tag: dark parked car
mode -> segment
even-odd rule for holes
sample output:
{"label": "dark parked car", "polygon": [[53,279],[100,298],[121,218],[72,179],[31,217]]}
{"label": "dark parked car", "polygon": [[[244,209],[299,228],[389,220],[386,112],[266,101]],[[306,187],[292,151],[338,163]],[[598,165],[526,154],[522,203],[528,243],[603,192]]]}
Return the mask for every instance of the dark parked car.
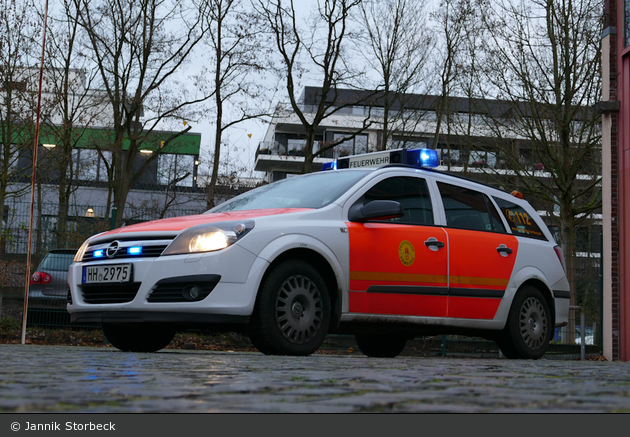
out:
{"label": "dark parked car", "polygon": [[31,277],[29,287],[29,298],[38,298],[67,299],[69,287],[67,282],[68,270],[74,259],[77,249],[52,249],[46,255]]}

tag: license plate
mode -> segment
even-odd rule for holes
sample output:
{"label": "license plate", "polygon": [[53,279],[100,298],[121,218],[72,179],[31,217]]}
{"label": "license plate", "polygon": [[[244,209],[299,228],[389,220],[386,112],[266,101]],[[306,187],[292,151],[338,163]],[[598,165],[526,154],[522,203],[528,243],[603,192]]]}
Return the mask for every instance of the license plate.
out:
{"label": "license plate", "polygon": [[111,265],[87,266],[83,267],[83,272],[82,283],[86,284],[91,283],[117,283],[132,282],[132,264],[114,264]]}

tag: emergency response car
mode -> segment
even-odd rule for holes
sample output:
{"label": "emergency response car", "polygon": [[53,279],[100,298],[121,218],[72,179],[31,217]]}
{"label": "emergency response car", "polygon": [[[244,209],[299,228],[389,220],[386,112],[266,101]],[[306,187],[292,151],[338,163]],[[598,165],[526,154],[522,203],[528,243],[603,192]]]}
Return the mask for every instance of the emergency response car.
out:
{"label": "emergency response car", "polygon": [[435,150],[422,149],[389,151],[339,159],[326,171],[290,178],[249,191],[201,215],[166,219],[127,226],[91,237],[82,245],[69,272],[70,294],[68,308],[73,322],[100,322],[108,341],[123,351],[156,351],[168,345],[178,329],[200,326],[246,332],[257,349],[266,354],[307,355],[317,350],[329,332],[354,334],[360,350],[370,357],[394,357],[400,353],[408,340],[422,335],[459,334],[484,337],[496,341],[506,357],[536,359],[544,355],[555,328],[567,324],[570,295],[561,249],[529,202],[503,191],[424,167],[426,163],[438,164]]}

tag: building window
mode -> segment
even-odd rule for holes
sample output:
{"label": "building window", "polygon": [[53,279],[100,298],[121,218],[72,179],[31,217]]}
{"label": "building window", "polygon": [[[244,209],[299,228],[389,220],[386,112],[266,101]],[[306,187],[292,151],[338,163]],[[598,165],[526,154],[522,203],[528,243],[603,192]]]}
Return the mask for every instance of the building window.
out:
{"label": "building window", "polygon": [[94,181],[98,181],[105,182],[109,180],[107,169],[107,166],[103,159],[104,158],[110,166],[112,161],[112,151],[102,151],[103,158],[102,159],[97,149],[73,149],[73,161],[75,164],[75,180]]}
{"label": "building window", "polygon": [[305,156],[306,139],[288,139],[287,151],[288,155],[293,156]]}
{"label": "building window", "polygon": [[160,154],[158,160],[158,183],[161,185],[166,185],[174,183],[179,186],[193,187],[194,156],[190,155]]}
{"label": "building window", "polygon": [[[9,157],[8,174],[10,178],[15,171],[16,172],[18,165],[18,161],[21,154],[21,150],[20,150],[18,145],[12,143],[9,147],[9,153],[10,159]],[[5,151],[2,143],[0,143],[0,171],[1,173],[4,169],[2,165]]]}
{"label": "building window", "polygon": [[624,0],[624,46],[626,47],[630,46],[630,0]]}
{"label": "building window", "polygon": [[[357,135],[353,138],[350,138],[335,146],[334,158],[342,157],[352,155],[363,154],[368,152],[368,135]],[[342,140],[350,135],[343,133],[334,133],[332,138],[334,142]]]}

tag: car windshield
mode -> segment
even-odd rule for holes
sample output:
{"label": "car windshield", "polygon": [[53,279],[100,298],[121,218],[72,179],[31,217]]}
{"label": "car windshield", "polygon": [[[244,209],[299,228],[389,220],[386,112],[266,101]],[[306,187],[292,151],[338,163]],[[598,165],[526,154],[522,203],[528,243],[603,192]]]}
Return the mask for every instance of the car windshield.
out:
{"label": "car windshield", "polygon": [[74,258],[74,254],[68,253],[69,254],[49,253],[42,262],[39,268],[43,270],[60,271],[67,271],[72,263]]}
{"label": "car windshield", "polygon": [[208,211],[210,213],[240,210],[282,208],[309,208],[316,209],[326,206],[334,201],[358,181],[368,174],[370,170],[350,170],[346,171],[329,171],[288,178],[250,191],[234,198]]}

